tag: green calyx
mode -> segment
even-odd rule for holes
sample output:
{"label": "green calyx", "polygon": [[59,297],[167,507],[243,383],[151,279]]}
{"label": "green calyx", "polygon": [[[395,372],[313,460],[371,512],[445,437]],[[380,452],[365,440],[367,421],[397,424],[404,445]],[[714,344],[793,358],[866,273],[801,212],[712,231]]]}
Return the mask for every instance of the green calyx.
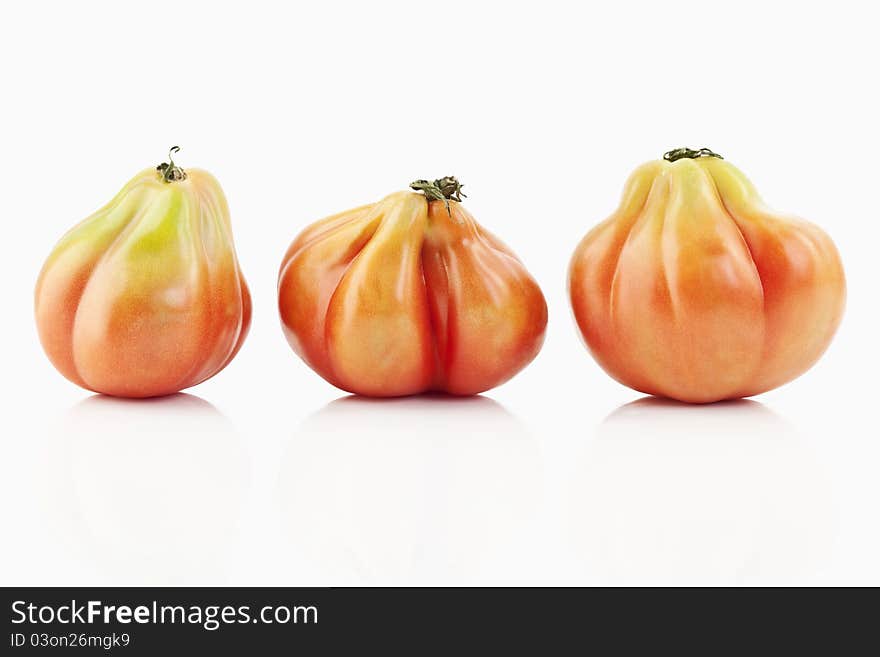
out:
{"label": "green calyx", "polygon": [[663,155],[663,159],[670,162],[674,162],[680,159],[696,159],[702,157],[714,157],[720,159],[724,159],[721,155],[714,152],[707,148],[693,149],[682,147],[667,152]]}
{"label": "green calyx", "polygon": [[184,169],[174,164],[172,157],[174,153],[179,152],[180,148],[179,146],[172,146],[169,150],[167,163],[164,162],[156,167],[157,171],[162,175],[162,179],[167,183],[186,179],[187,175]]}
{"label": "green calyx", "polygon": [[467,197],[462,191],[463,185],[453,176],[447,176],[433,181],[423,180],[416,180],[409,185],[413,190],[422,192],[429,201],[435,200],[444,202],[448,213],[451,215],[449,204],[450,199],[460,203],[463,197]]}

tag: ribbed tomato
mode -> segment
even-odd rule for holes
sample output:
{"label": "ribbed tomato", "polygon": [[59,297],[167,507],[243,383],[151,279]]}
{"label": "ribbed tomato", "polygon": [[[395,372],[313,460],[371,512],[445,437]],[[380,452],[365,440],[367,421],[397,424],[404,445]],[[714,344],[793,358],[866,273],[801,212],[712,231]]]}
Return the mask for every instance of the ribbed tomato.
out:
{"label": "ribbed tomato", "polygon": [[779,386],[806,371],[824,353],[842,317],[845,298],[844,271],[837,251],[830,238],[815,225],[771,211],[742,173],[710,150],[678,149],[638,168],[628,181],[619,210],[585,236],[573,255],[569,275],[570,297],[576,320],[588,347],[601,366],[617,380],[640,391],[690,402],[706,402],[751,396]]}
{"label": "ribbed tomato", "polygon": [[39,276],[35,296],[36,320],[41,342],[52,363],[68,379],[89,390],[117,396],[146,397],[169,394],[200,383],[223,369],[237,353],[248,332],[251,315],[251,299],[235,255],[227,204],[218,182],[208,172],[177,167],[169,156],[169,163],[141,171],[108,204],[68,232],[52,251]]}
{"label": "ribbed tomato", "polygon": [[547,306],[538,285],[509,249],[479,225],[460,203],[460,185],[450,177],[431,182],[418,180],[412,187],[420,192],[397,192],[376,203],[351,210],[315,223],[299,234],[284,257],[279,276],[279,309],[285,334],[292,347],[312,368],[332,384],[347,391],[374,396],[401,396],[436,390],[462,395],[479,393],[505,382],[533,359],[542,345],[547,319]]}

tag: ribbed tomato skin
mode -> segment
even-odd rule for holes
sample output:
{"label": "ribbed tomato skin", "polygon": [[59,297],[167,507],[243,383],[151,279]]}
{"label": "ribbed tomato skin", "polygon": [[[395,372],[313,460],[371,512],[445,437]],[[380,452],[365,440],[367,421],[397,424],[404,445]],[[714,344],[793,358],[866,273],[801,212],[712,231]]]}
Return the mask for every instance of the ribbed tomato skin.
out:
{"label": "ribbed tomato skin", "polygon": [[373,205],[360,207],[313,224],[298,236],[284,256],[279,275],[278,298],[283,329],[292,348],[311,367],[334,386],[358,394],[381,397],[411,395],[432,390],[468,396],[500,385],[526,366],[541,349],[547,320],[547,305],[537,284],[510,250],[478,224],[458,202],[429,201],[421,194],[400,191]]}
{"label": "ribbed tomato skin", "polygon": [[815,225],[770,210],[744,175],[725,160],[714,157],[648,162],[630,176],[618,211],[587,234],[575,250],[569,269],[569,295],[577,324],[592,355],[611,376],[627,386],[649,394],[700,403],[751,396],[777,387],[799,376],[817,361],[829,344],[841,320],[845,305],[846,287],[841,259],[831,239]]}
{"label": "ribbed tomato skin", "polygon": [[54,366],[67,378],[86,389],[110,395],[126,397],[150,397],[170,394],[200,383],[223,369],[240,349],[251,323],[251,297],[235,256],[227,203],[218,182],[208,173],[197,169],[188,170],[186,179],[166,183],[155,169],[146,169],[131,180],[110,203],[65,234],[46,261],[38,278],[35,294],[35,316],[41,343]]}

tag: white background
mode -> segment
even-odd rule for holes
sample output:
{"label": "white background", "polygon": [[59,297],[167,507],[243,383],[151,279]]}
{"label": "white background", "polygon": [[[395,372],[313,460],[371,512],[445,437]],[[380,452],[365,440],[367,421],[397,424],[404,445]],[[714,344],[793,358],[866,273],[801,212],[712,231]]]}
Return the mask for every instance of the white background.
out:
{"label": "white background", "polygon": [[[177,0],[163,3],[5,3],[0,13],[0,91],[3,332],[0,583],[26,585],[236,584],[241,585],[451,584],[880,584],[880,443],[877,428],[879,201],[878,21],[869,3],[562,3],[354,2],[198,4]],[[581,345],[565,297],[567,261],[581,235],[615,208],[625,179],[637,165],[679,145],[713,148],[745,171],[772,206],[812,219],[829,232],[841,251],[849,283],[848,309],[835,340],[820,363],[797,381],[750,401],[694,408],[647,400],[607,378]],[[536,361],[511,382],[478,398],[371,401],[347,398],[310,371],[288,348],[274,308],[277,267],[288,244],[308,222],[402,189],[414,178],[458,175],[473,215],[514,249],[543,287],[551,311],[546,344]],[[172,143],[181,145],[178,164],[205,168],[217,175],[229,199],[239,258],[255,299],[252,334],[227,370],[183,396],[137,403],[92,396],[58,376],[40,349],[32,317],[32,290],[42,262],[63,232],[106,202],[138,170],[161,162]]]}

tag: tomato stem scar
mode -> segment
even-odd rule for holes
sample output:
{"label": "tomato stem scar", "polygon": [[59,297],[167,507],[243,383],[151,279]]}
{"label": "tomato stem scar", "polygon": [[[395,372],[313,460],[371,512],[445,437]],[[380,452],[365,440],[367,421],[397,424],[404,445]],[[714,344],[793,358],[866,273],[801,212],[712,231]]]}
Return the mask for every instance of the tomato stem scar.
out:
{"label": "tomato stem scar", "polygon": [[670,162],[674,162],[682,158],[696,159],[700,157],[715,157],[721,159],[725,159],[720,155],[707,148],[693,149],[682,147],[668,151],[663,155],[663,159]]}
{"label": "tomato stem scar", "polygon": [[449,205],[449,200],[461,202],[462,198],[467,196],[462,192],[463,185],[453,176],[447,176],[433,181],[423,180],[416,180],[409,185],[413,190],[422,192],[429,201],[434,200],[443,201],[450,216],[451,212]]}
{"label": "tomato stem scar", "polygon": [[156,168],[162,175],[164,182],[168,183],[185,179],[187,176],[185,170],[174,164],[172,155],[180,150],[180,146],[173,146],[169,149],[168,158],[169,162],[159,164]]}

